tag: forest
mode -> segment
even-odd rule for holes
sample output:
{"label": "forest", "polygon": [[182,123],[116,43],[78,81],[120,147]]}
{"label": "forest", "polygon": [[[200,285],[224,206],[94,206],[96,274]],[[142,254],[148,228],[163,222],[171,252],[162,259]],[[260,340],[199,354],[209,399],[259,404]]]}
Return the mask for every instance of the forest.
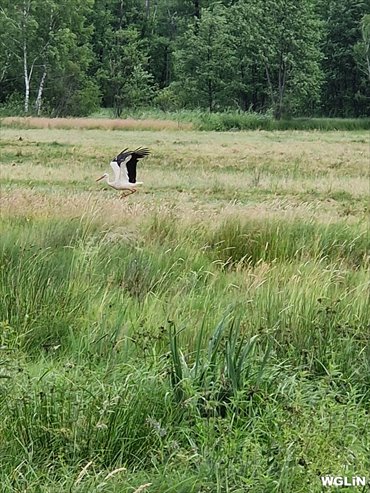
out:
{"label": "forest", "polygon": [[370,115],[370,0],[72,0],[0,0],[0,115],[86,116],[108,107],[114,116],[121,117],[138,108],[151,108],[165,112],[196,109],[208,112],[251,112],[271,115],[278,119],[294,116],[321,117],[362,117]]}

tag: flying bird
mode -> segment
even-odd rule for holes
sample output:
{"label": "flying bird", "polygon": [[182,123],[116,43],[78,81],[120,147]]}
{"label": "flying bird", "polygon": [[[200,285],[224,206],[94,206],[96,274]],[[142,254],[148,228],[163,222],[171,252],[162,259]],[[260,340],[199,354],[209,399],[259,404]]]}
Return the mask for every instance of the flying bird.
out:
{"label": "flying bird", "polygon": [[109,180],[109,174],[105,173],[95,181],[99,181],[105,178],[108,185],[117,190],[127,191],[131,192],[127,194],[122,194],[121,199],[136,192],[136,186],[144,183],[142,182],[136,182],[136,169],[138,160],[150,154],[148,148],[139,148],[133,151],[129,151],[127,147],[110,162],[114,175],[113,181]]}

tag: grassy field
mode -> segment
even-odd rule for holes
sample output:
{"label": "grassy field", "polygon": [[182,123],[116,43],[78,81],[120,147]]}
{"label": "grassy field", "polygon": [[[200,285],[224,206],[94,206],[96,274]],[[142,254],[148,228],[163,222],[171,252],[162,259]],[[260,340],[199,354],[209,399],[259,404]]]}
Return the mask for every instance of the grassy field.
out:
{"label": "grassy field", "polygon": [[[151,130],[102,128],[52,128],[46,119],[40,128],[1,127],[0,334],[0,476],[3,492],[230,493],[313,493],[323,491],[320,476],[370,476],[369,406],[370,402],[369,205],[369,154],[366,132],[199,132],[166,124]],[[148,146],[153,154],[141,162],[138,177],[145,182],[137,193],[121,201],[119,193],[94,181],[122,147]],[[370,491],[351,486],[346,491]]]}

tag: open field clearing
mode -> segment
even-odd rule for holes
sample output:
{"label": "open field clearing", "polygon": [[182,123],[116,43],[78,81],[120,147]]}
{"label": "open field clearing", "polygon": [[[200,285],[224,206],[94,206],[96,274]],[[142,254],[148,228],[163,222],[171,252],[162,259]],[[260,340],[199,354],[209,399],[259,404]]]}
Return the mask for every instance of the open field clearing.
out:
{"label": "open field clearing", "polygon": [[[0,474],[3,491],[35,493],[82,492],[217,493],[321,493],[321,475],[370,477],[369,411],[370,407],[369,150],[366,132],[198,132],[164,125],[156,130],[100,128],[25,128],[1,127],[0,332]],[[117,192],[93,180],[109,169],[109,162],[122,148],[150,147],[152,154],[138,164],[138,179],[145,182],[136,194],[122,200]],[[369,491],[350,486],[346,491]]]}

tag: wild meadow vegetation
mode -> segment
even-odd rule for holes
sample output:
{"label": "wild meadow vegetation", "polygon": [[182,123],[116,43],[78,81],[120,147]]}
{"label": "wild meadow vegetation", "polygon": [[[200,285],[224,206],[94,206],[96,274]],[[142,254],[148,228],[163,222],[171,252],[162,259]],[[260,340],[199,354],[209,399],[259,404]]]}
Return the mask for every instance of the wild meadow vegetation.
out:
{"label": "wild meadow vegetation", "polygon": [[[368,174],[368,145],[366,132],[202,132],[172,128],[113,130],[106,128],[49,128],[41,128],[1,127],[0,334],[0,477],[3,492],[230,493],[321,492],[320,475],[368,476],[370,468],[369,415],[370,400]],[[140,163],[139,176],[145,184],[135,195],[121,201],[117,192],[93,182],[121,147],[147,145],[153,153]]]}
{"label": "wild meadow vegetation", "polygon": [[321,131],[346,130],[370,130],[370,118],[300,118],[277,120],[270,115],[262,115],[250,112],[241,113],[235,112],[209,113],[199,110],[168,112],[148,108],[129,112],[131,116],[124,118],[113,118],[112,109],[101,110],[87,118],[52,118],[11,116],[2,118],[0,122],[0,126],[8,126],[20,128],[55,128],[68,129],[72,128],[122,130],[138,129],[147,130],[189,129],[211,131],[265,130],[271,131],[298,130],[317,130]]}

